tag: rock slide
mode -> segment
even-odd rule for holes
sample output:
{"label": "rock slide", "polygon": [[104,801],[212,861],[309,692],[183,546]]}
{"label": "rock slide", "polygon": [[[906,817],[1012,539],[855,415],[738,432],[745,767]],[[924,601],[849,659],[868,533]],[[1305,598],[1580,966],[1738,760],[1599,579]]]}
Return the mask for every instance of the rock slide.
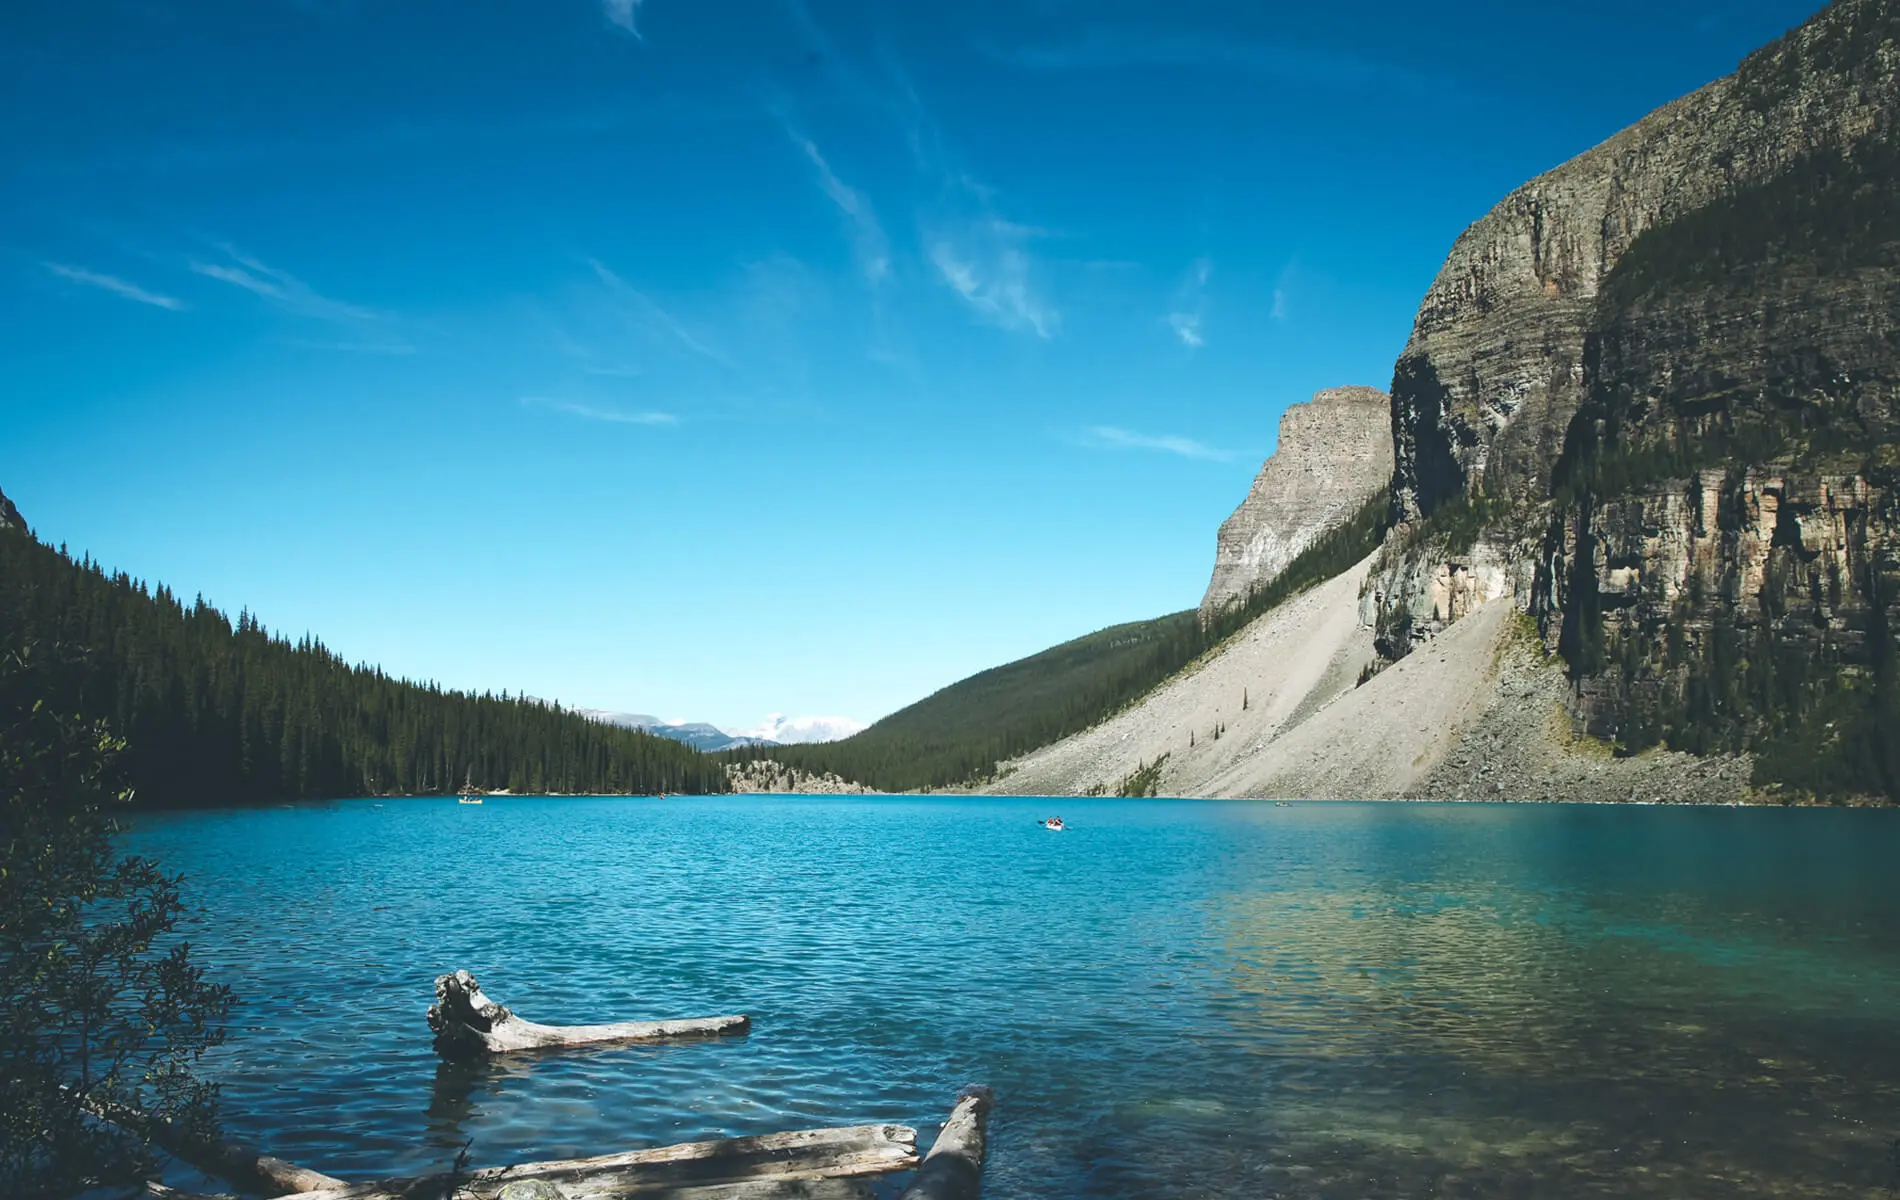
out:
{"label": "rock slide", "polygon": [[1154,790],[1161,795],[1278,798],[1387,798],[1413,795],[1496,692],[1498,652],[1509,624],[1510,604],[1492,603],[1414,654],[1361,682],[1362,674],[1376,663],[1372,630],[1362,619],[1359,595],[1371,558],[1255,620],[1215,652],[1103,724],[1016,760],[990,790],[1012,794],[1116,794],[1130,776],[1162,759]]}

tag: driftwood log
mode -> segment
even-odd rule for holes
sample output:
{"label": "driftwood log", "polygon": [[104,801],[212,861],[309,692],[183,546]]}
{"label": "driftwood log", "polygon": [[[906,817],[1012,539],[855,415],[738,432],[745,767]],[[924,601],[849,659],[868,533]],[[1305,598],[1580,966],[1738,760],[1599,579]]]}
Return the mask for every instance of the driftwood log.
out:
{"label": "driftwood log", "polygon": [[544,1162],[312,1190],[296,1195],[294,1200],[439,1200],[451,1194],[464,1200],[497,1200],[510,1184],[539,1180],[552,1185],[565,1200],[609,1200],[620,1197],[671,1197],[675,1200],[828,1200],[860,1194],[846,1188],[818,1186],[828,1180],[849,1180],[906,1170],[918,1165],[915,1130],[901,1125],[875,1125],[802,1131],[665,1146],[590,1158]]}
{"label": "driftwood log", "polygon": [[281,1160],[243,1143],[213,1140],[192,1136],[171,1122],[154,1119],[144,1113],[105,1099],[89,1098],[81,1103],[94,1118],[148,1140],[208,1175],[224,1179],[244,1191],[272,1197],[318,1189],[346,1186],[340,1180]]}
{"label": "driftwood log", "polygon": [[436,1002],[427,1009],[427,1022],[434,1033],[436,1051],[449,1058],[547,1048],[658,1041],[746,1033],[751,1025],[746,1015],[691,1019],[567,1026],[545,1025],[521,1019],[506,1007],[486,997],[476,979],[465,969],[435,979]]}
{"label": "driftwood log", "polygon": [[993,1096],[987,1087],[971,1087],[961,1095],[909,1188],[905,1190],[900,1200],[978,1200],[986,1152],[988,1119],[993,1105]]}
{"label": "driftwood log", "polygon": [[155,1181],[148,1181],[143,1185],[145,1197],[149,1200],[238,1200],[237,1197],[225,1194],[211,1195],[188,1192],[166,1186]]}

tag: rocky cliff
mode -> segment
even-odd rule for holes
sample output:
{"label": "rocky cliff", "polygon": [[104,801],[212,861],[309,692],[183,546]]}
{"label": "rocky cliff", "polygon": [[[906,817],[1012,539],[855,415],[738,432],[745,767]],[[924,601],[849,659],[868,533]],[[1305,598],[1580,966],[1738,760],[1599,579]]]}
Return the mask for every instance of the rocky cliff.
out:
{"label": "rocky cliff", "polygon": [[1366,386],[1321,390],[1311,401],[1290,406],[1282,416],[1276,450],[1263,465],[1244,501],[1219,529],[1213,576],[1199,608],[1203,621],[1270,582],[1318,538],[1347,519],[1390,481],[1394,465],[1390,401],[1387,394]]}
{"label": "rocky cliff", "polygon": [[24,530],[26,526],[24,521],[17,509],[4,493],[0,493],[0,529],[12,528]]}
{"label": "rocky cliff", "polygon": [[1651,747],[1754,753],[1758,782],[1826,795],[1900,794],[1900,712],[1900,323],[1899,86],[1900,0],[1843,0],[1716,82],[1519,190],[1461,237],[1424,303],[1393,385],[1394,515],[1403,523],[1366,585],[1389,658],[1489,600],[1514,597],[1568,663],[1575,721],[1630,754]]}
{"label": "rocky cliff", "polygon": [[1553,501],[1532,603],[1578,677],[1577,716],[1590,730],[1635,750],[1660,742],[1695,748],[1754,748],[1770,779],[1813,791],[1900,794],[1900,754],[1887,744],[1900,722],[1893,630],[1900,627],[1900,205],[1900,150],[1881,133],[1844,154],[1819,155],[1762,187],[1745,190],[1652,233],[1606,280],[1584,356],[1585,396],[1553,474]]}
{"label": "rocky cliff", "polygon": [[1394,496],[1399,515],[1412,519],[1468,492],[1519,500],[1541,500],[1584,391],[1584,348],[1601,282],[1645,231],[1772,178],[1816,153],[1850,147],[1891,125],[1900,84],[1900,54],[1891,37],[1895,0],[1841,0],[1780,42],[1751,56],[1741,70],[1659,110],[1598,146],[1514,191],[1460,237],[1422,303],[1393,383],[1393,428],[1398,451]]}

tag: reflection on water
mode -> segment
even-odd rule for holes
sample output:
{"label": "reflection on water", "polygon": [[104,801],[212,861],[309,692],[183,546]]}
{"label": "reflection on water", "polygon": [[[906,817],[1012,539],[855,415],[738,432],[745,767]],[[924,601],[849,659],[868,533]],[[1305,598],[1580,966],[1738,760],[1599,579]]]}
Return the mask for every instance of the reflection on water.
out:
{"label": "reflection on water", "polygon": [[[989,1196],[1885,1196],[1900,1115],[1900,813],[1095,801],[1060,840],[1034,827],[1046,801],[734,798],[710,800],[498,800],[478,810],[425,801],[151,818],[135,840],[180,870],[207,911],[193,937],[245,1000],[235,1038],[216,1060],[235,1131],[293,1160],[357,1179],[443,1168],[470,1138],[476,1164],[610,1152],[639,1145],[839,1123],[905,1121],[928,1139],[958,1086],[984,1080],[998,1090]],[[548,1055],[467,1066],[438,1063],[421,1018],[435,973],[469,966],[494,995],[535,1020],[576,1021],[750,1011],[750,1038]]]}
{"label": "reflection on water", "polygon": [[[1454,893],[1437,881],[1379,884],[1364,892],[1304,887],[1215,901],[1232,958],[1223,1013],[1238,1042],[1274,1059],[1280,1073],[1260,1119],[1284,1169],[1313,1189],[1329,1162],[1348,1184],[1376,1160],[1399,1196],[1437,1188],[1503,1196],[1529,1176],[1556,1194],[1691,1194],[1706,1186],[1726,1194],[1837,1195],[1855,1172],[1871,1188],[1900,1103],[1899,1050],[1891,1006],[1900,977],[1892,960],[1867,962],[1827,947],[1740,933],[1718,911],[1699,912],[1686,896],[1641,912],[1617,912],[1613,898],[1499,889],[1474,881]],[[1863,1047],[1842,1035],[1868,1005],[1888,1010]]]}

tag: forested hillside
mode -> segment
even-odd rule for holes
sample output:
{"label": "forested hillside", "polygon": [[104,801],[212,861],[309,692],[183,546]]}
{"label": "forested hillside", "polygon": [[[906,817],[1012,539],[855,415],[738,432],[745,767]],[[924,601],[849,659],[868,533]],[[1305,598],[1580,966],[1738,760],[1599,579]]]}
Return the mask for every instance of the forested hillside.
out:
{"label": "forested hillside", "polygon": [[1267,585],[1201,622],[1192,610],[1150,620],[1111,627],[965,679],[883,719],[856,736],[829,744],[742,749],[723,756],[733,761],[772,759],[819,775],[827,772],[889,792],[951,786],[989,777],[999,763],[1091,727],[1140,698],[1263,613],[1355,564],[1378,547],[1386,531],[1390,495],[1382,490],[1342,525],[1322,536]]}
{"label": "forested hillside", "polygon": [[290,644],[244,613],[236,622],[201,600],[187,605],[162,586],[154,589],[36,542],[23,529],[0,526],[0,649],[53,659],[58,689],[44,702],[91,719],[103,719],[128,744],[122,763],[142,805],[153,806],[219,805],[372,794],[449,793],[463,784],[528,792],[709,792],[726,790],[721,765],[676,742],[604,725],[531,700],[454,692],[390,678],[374,668],[349,665],[315,639]]}

